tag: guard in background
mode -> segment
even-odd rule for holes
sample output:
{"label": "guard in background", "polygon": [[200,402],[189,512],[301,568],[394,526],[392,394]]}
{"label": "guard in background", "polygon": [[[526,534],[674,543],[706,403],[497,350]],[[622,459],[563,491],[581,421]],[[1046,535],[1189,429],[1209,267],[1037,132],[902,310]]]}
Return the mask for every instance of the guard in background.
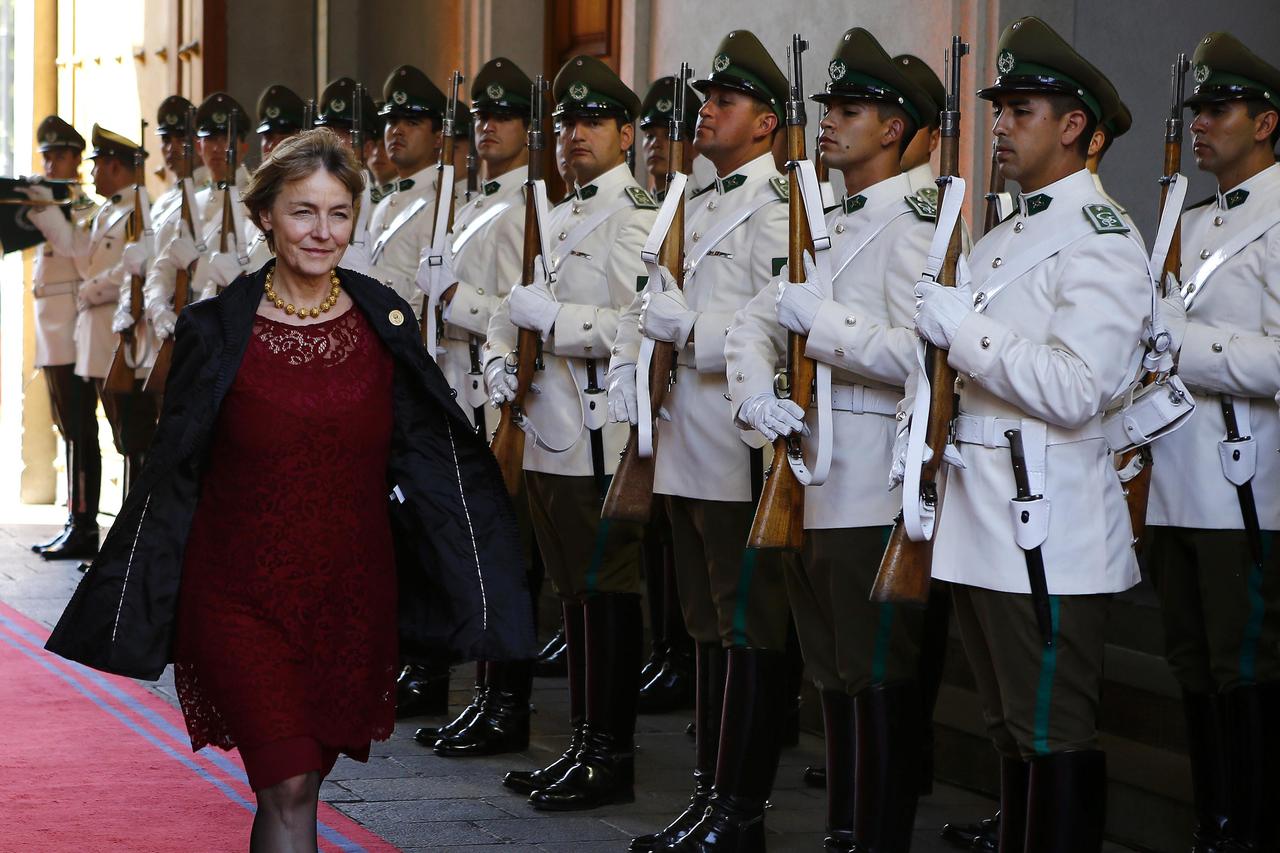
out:
{"label": "guard in background", "polygon": [[910,54],[902,54],[892,58],[900,71],[926,92],[937,108],[929,113],[903,153],[901,160],[902,171],[908,176],[913,192],[923,192],[923,199],[936,204],[937,196],[936,176],[931,168],[931,158],[940,141],[940,117],[945,101],[946,94],[944,85],[930,66],[920,58]]}
{"label": "guard in background", "polygon": [[1185,100],[1194,117],[1190,125],[1197,168],[1217,178],[1217,193],[1182,214],[1182,287],[1164,302],[1180,376],[1199,402],[1187,425],[1155,441],[1148,523],[1150,565],[1161,600],[1167,659],[1183,691],[1197,823],[1195,850],[1278,850],[1276,813],[1280,744],[1276,730],[1280,712],[1280,565],[1274,545],[1280,521],[1280,427],[1274,398],[1280,383],[1280,171],[1274,159],[1280,129],[1280,72],[1228,33],[1214,32],[1201,38],[1192,58],[1193,93]]}
{"label": "guard in background", "polygon": [[[206,98],[197,110],[197,147],[212,180],[208,195],[196,197],[204,222],[204,237],[207,253],[197,267],[192,279],[192,290],[201,298],[209,298],[216,295],[240,274],[253,271],[249,251],[259,232],[241,199],[250,178],[244,161],[248,151],[249,119],[243,107],[227,93],[218,92]],[[231,229],[227,232],[226,251],[221,250],[225,208],[229,202],[232,206]],[[236,147],[236,172],[231,173],[227,153],[231,145]],[[231,118],[236,115],[235,135],[232,139]]]}
{"label": "guard in background", "polygon": [[262,159],[266,159],[278,144],[303,129],[305,105],[301,97],[291,89],[280,84],[272,84],[263,90],[258,99],[257,106],[258,123],[256,131],[260,138]]}
{"label": "guard in background", "polygon": [[[99,535],[97,517],[101,480],[101,456],[97,434],[97,390],[92,382],[75,374],[76,359],[77,289],[82,278],[76,257],[47,241],[37,249],[33,273],[33,302],[36,339],[35,365],[42,370],[49,392],[53,417],[64,440],[69,515],[62,531],[50,541],[31,548],[45,559],[85,559],[96,555]],[[77,181],[85,139],[69,124],[54,114],[45,118],[37,129],[38,147],[44,161],[44,178],[58,181]],[[77,186],[73,188],[70,225],[73,233],[85,233],[97,207]],[[52,200],[52,193],[45,188],[27,193],[34,200]],[[41,216],[30,219],[38,224]]]}

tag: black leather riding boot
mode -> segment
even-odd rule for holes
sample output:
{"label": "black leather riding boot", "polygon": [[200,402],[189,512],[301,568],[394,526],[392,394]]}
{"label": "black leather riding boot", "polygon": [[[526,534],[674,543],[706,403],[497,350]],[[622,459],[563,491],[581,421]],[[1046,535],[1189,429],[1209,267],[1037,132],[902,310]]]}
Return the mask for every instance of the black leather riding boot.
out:
{"label": "black leather riding boot", "polygon": [[1025,853],[1026,826],[1028,807],[1030,764],[1020,759],[1002,756],[1000,771],[1000,809],[994,818],[997,837],[997,850],[1001,853]]}
{"label": "black leather riding boot", "polygon": [[1222,702],[1218,694],[1183,691],[1182,697],[1187,729],[1188,754],[1192,779],[1194,813],[1196,818],[1196,827],[1193,833],[1192,853],[1217,853],[1227,837],[1229,777],[1228,773]]}
{"label": "black leather riding boot", "polygon": [[717,643],[697,643],[695,652],[697,683],[697,702],[695,712],[695,745],[694,790],[688,807],[666,827],[658,832],[639,836],[630,845],[630,853],[651,853],[683,838],[701,819],[705,813],[713,786],[718,755],[720,726],[722,719],[725,688],[726,651]]}
{"label": "black leather riding boot", "polygon": [[532,660],[488,663],[486,676],[488,689],[480,712],[470,724],[454,734],[442,737],[434,744],[433,749],[437,754],[447,757],[464,757],[476,755],[489,755],[522,751],[528,747],[530,718],[530,698],[532,683]]}
{"label": "black leather riding boot", "polygon": [[569,698],[572,733],[568,748],[554,761],[546,767],[535,771],[509,771],[502,782],[505,787],[526,795],[550,785],[560,779],[573,764],[582,743],[586,718],[586,674],[587,658],[583,603],[575,601],[567,601],[562,603],[563,617],[563,628],[566,647]]}
{"label": "black leather riding boot", "polygon": [[1030,761],[1025,853],[1100,853],[1104,836],[1107,781],[1105,753],[1099,750],[1077,750],[1036,757]]}
{"label": "black leather riding boot", "polygon": [[794,619],[789,619],[785,653],[785,679],[783,687],[787,697],[786,711],[783,720],[783,728],[781,738],[782,748],[791,748],[799,745],[799,726],[801,698],[804,681],[804,660]]}
{"label": "black leather riding boot", "polygon": [[1276,837],[1276,819],[1273,811],[1277,801],[1274,767],[1268,766],[1268,758],[1274,759],[1275,744],[1268,744],[1268,725],[1274,727],[1274,719],[1264,715],[1263,698],[1265,694],[1275,711],[1274,700],[1275,685],[1244,685],[1223,693],[1226,719],[1225,727],[1230,785],[1227,835],[1239,850],[1251,853],[1275,853],[1280,847]]}
{"label": "black leather riding boot", "polygon": [[476,664],[475,678],[471,700],[455,718],[439,728],[432,726],[419,728],[413,738],[420,744],[430,747],[442,738],[456,734],[474,721],[480,712],[487,694],[487,674],[489,663],[480,660]]}
{"label": "black leather riding boot", "polygon": [[[643,714],[663,713],[692,707],[695,701],[696,688],[693,657],[693,643],[687,632],[678,599],[674,566],[669,546],[657,542],[658,558],[649,563],[650,572],[659,576],[660,580],[659,590],[649,589],[650,599],[659,598],[662,604],[658,607],[650,606],[651,617],[657,620],[654,643],[649,663],[641,675],[638,709]],[[658,662],[656,670],[651,668],[656,658]]]}
{"label": "black leather riding boot", "polygon": [[[73,528],[74,524],[74,515],[69,511],[67,518],[62,529],[47,541],[29,546],[31,551],[38,554],[58,544],[69,535]],[[71,479],[69,471],[67,479]],[[70,449],[68,444],[68,455]]]}
{"label": "black leather riding boot", "polygon": [[823,690],[821,694],[824,725],[827,804],[825,849],[829,851],[853,851],[854,801],[854,783],[856,752],[854,698],[842,690]]}
{"label": "black leather riding boot", "polygon": [[44,560],[75,559],[90,559],[97,555],[99,540],[99,530],[95,511],[92,516],[85,514],[77,514],[73,516],[71,528],[63,538],[38,552]]}
{"label": "black leather riding boot", "polygon": [[949,585],[944,582],[935,582],[930,585],[929,597],[924,617],[919,658],[917,664],[917,678],[920,688],[922,705],[921,724],[921,769],[918,779],[920,796],[931,795],[933,788],[935,738],[934,713],[945,668],[945,661],[949,637],[951,598]]}
{"label": "black leather riding boot", "polygon": [[[649,633],[651,639],[650,654],[640,673],[640,685],[647,685],[660,671],[667,654],[665,623],[666,608],[665,579],[666,548],[653,523],[646,526],[643,544],[643,557],[645,565],[645,594]],[[642,699],[639,713],[647,713]]]}
{"label": "black leather riding boot", "polygon": [[764,812],[778,766],[784,723],[790,697],[787,688],[787,657],[786,652],[745,648],[729,648],[723,715],[715,784],[705,815],[681,840],[660,849],[680,853],[763,853],[765,846]]}
{"label": "black leather riding boot", "polygon": [[634,737],[638,680],[643,643],[641,605],[638,595],[606,592],[588,597],[585,602],[586,648],[586,720],[581,746],[571,766],[547,787],[534,791],[529,801],[536,809],[554,811],[585,810],[609,804],[634,801]]}
{"label": "black leather riding boot", "polygon": [[855,807],[853,829],[858,849],[878,853],[905,853],[910,847],[918,798],[921,698],[918,684],[911,680],[869,686],[855,697],[856,743]]}

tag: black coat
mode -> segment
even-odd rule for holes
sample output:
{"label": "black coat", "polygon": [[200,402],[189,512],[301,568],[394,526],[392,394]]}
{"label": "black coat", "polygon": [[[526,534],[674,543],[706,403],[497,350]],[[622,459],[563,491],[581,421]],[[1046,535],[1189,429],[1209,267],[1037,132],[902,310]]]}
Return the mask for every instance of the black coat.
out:
{"label": "black coat", "polygon": [[[411,652],[447,649],[465,659],[503,660],[532,657],[534,640],[530,603],[516,522],[496,461],[452,397],[446,381],[423,347],[411,307],[390,289],[366,276],[340,269],[341,282],[394,358],[394,427],[387,473],[388,494],[398,485],[405,502],[388,500],[396,548],[402,649]],[[243,359],[263,291],[264,269],[237,279],[218,297],[191,305],[180,314],[162,415],[145,465],[96,557],[45,646],[62,656],[108,672],[150,680],[158,680],[170,658],[185,544],[200,492],[201,476],[218,412]]]}

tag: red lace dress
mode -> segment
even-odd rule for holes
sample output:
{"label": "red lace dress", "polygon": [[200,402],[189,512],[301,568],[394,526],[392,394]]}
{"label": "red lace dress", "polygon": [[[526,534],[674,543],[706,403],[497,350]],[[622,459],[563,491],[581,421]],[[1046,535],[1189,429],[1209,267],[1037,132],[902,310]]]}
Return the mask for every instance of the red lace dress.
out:
{"label": "red lace dress", "polygon": [[305,326],[292,326],[257,316],[245,356],[219,413],[186,548],[174,643],[175,683],[194,750],[210,744],[226,749],[239,747],[255,791],[312,769],[328,773],[339,751],[366,761],[371,739],[386,739],[393,730],[397,651],[396,576],[387,504],[386,472],[392,429],[393,360],[358,308],[336,318]]}

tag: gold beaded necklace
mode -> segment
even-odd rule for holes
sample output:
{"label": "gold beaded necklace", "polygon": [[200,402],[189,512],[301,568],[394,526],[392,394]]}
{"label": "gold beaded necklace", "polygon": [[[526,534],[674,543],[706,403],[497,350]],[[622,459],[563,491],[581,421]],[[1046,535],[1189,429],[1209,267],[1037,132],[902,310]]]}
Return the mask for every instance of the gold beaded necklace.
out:
{"label": "gold beaded necklace", "polygon": [[264,286],[266,298],[278,309],[284,310],[287,315],[316,318],[332,309],[338,299],[340,292],[340,281],[335,271],[331,270],[330,275],[330,290],[328,295],[318,306],[309,308],[297,308],[291,303],[287,303],[275,293],[273,286],[274,267],[267,270]]}

